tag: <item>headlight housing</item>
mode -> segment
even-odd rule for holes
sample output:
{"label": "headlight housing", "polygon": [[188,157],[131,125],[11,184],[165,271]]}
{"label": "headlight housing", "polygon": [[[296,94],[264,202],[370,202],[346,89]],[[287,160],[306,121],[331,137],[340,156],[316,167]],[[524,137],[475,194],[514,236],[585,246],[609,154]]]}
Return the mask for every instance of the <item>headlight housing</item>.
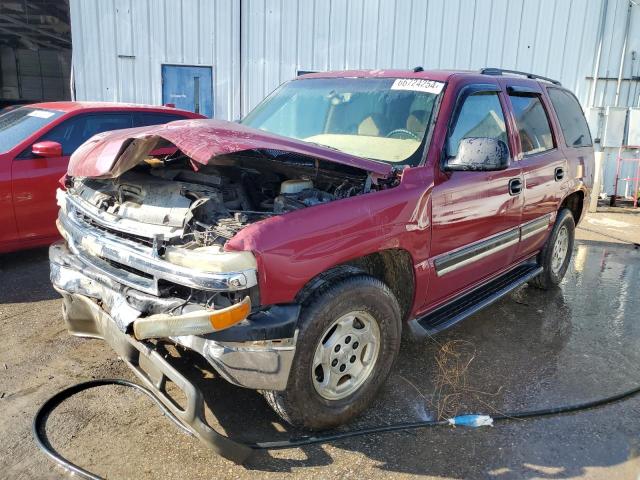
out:
{"label": "headlight housing", "polygon": [[203,272],[228,273],[239,272],[257,269],[257,264],[256,259],[252,252],[248,251],[225,251],[219,246],[207,246],[190,249],[179,247],[167,247],[164,254],[163,258],[169,262]]}

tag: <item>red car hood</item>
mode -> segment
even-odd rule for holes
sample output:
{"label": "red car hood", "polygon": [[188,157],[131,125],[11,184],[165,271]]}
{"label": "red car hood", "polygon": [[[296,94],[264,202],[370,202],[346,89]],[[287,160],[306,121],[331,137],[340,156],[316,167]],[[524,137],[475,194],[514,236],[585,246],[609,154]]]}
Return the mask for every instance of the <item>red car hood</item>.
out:
{"label": "red car hood", "polygon": [[82,177],[117,177],[140,162],[164,140],[169,141],[197,163],[207,165],[215,156],[250,150],[277,150],[291,152],[358,168],[386,177],[391,171],[393,167],[384,163],[355,156],[328,148],[273,134],[234,123],[220,120],[181,120],[162,125],[135,128],[102,133],[94,136],[78,148],[71,157],[68,169],[68,175]]}

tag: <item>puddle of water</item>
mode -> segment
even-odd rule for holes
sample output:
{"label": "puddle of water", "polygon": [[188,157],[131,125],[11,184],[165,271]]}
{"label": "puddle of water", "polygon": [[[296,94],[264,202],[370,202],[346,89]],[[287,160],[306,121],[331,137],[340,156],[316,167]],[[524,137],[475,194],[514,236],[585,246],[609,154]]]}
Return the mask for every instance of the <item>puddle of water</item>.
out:
{"label": "puddle of water", "polygon": [[640,314],[640,252],[628,246],[593,242],[577,242],[572,263],[560,287],[546,292],[525,286],[455,327],[436,336],[434,340],[415,342],[404,341],[395,369],[374,409],[369,409],[362,419],[363,425],[375,421],[413,421],[431,419],[436,415],[431,402],[437,370],[435,359],[439,344],[460,339],[473,343],[477,352],[468,374],[469,387],[480,394],[464,394],[460,401],[461,412],[488,413],[528,410],[545,406],[565,404],[603,397],[640,383]]}
{"label": "puddle of water", "polygon": [[586,218],[587,222],[592,224],[610,227],[619,228],[631,227],[632,225],[629,223],[609,218]]}

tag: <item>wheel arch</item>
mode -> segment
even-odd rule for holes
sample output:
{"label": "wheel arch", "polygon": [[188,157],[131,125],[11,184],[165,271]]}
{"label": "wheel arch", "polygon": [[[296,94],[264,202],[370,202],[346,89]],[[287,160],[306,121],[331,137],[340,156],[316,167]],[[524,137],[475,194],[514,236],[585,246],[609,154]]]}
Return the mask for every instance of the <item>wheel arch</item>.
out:
{"label": "wheel arch", "polygon": [[576,226],[580,221],[582,217],[585,212],[584,204],[585,200],[585,192],[581,190],[576,190],[570,194],[565,197],[559,206],[558,211],[564,208],[566,208],[570,210],[573,216]]}
{"label": "wheel arch", "polygon": [[309,280],[296,295],[295,300],[302,305],[309,303],[311,299],[325,291],[328,287],[336,282],[356,275],[367,274],[383,282],[389,288],[396,298],[400,306],[403,320],[407,319],[411,311],[415,294],[415,276],[413,266],[413,260],[407,249],[395,248],[380,251],[358,257],[324,271]]}

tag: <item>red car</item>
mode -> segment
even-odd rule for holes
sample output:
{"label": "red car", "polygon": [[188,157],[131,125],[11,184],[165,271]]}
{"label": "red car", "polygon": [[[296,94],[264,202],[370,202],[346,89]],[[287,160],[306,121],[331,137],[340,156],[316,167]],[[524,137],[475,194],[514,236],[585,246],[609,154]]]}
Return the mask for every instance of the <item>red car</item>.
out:
{"label": "red car", "polygon": [[53,102],[35,104],[12,109],[0,115],[0,226],[0,253],[49,244],[59,236],[55,223],[58,208],[55,199],[55,190],[59,185],[58,181],[66,171],[70,156],[77,147],[93,135],[110,130],[159,124],[187,118],[204,118],[198,114],[166,107],[90,102]]}
{"label": "red car", "polygon": [[[575,225],[582,219],[592,182],[593,148],[587,124],[577,99],[557,82],[535,75],[496,69],[473,72],[405,70],[314,73],[284,84],[238,124],[212,120],[182,121],[163,126],[124,130],[93,138],[80,147],[69,166],[66,192],[59,192],[61,241],[50,248],[51,280],[64,299],[64,318],[72,334],[104,338],[164,404],[206,443],[230,459],[243,460],[250,450],[216,434],[205,422],[203,396],[165,346],[170,341],[198,353],[222,377],[236,385],[261,391],[270,405],[286,421],[312,429],[330,428],[348,421],[369,405],[388,375],[399,350],[402,329],[429,336],[453,325],[526,282],[546,290],[560,283],[572,257]],[[179,409],[164,386],[169,378],[186,396],[186,408]],[[177,148],[169,155],[149,156],[159,144]]]}

